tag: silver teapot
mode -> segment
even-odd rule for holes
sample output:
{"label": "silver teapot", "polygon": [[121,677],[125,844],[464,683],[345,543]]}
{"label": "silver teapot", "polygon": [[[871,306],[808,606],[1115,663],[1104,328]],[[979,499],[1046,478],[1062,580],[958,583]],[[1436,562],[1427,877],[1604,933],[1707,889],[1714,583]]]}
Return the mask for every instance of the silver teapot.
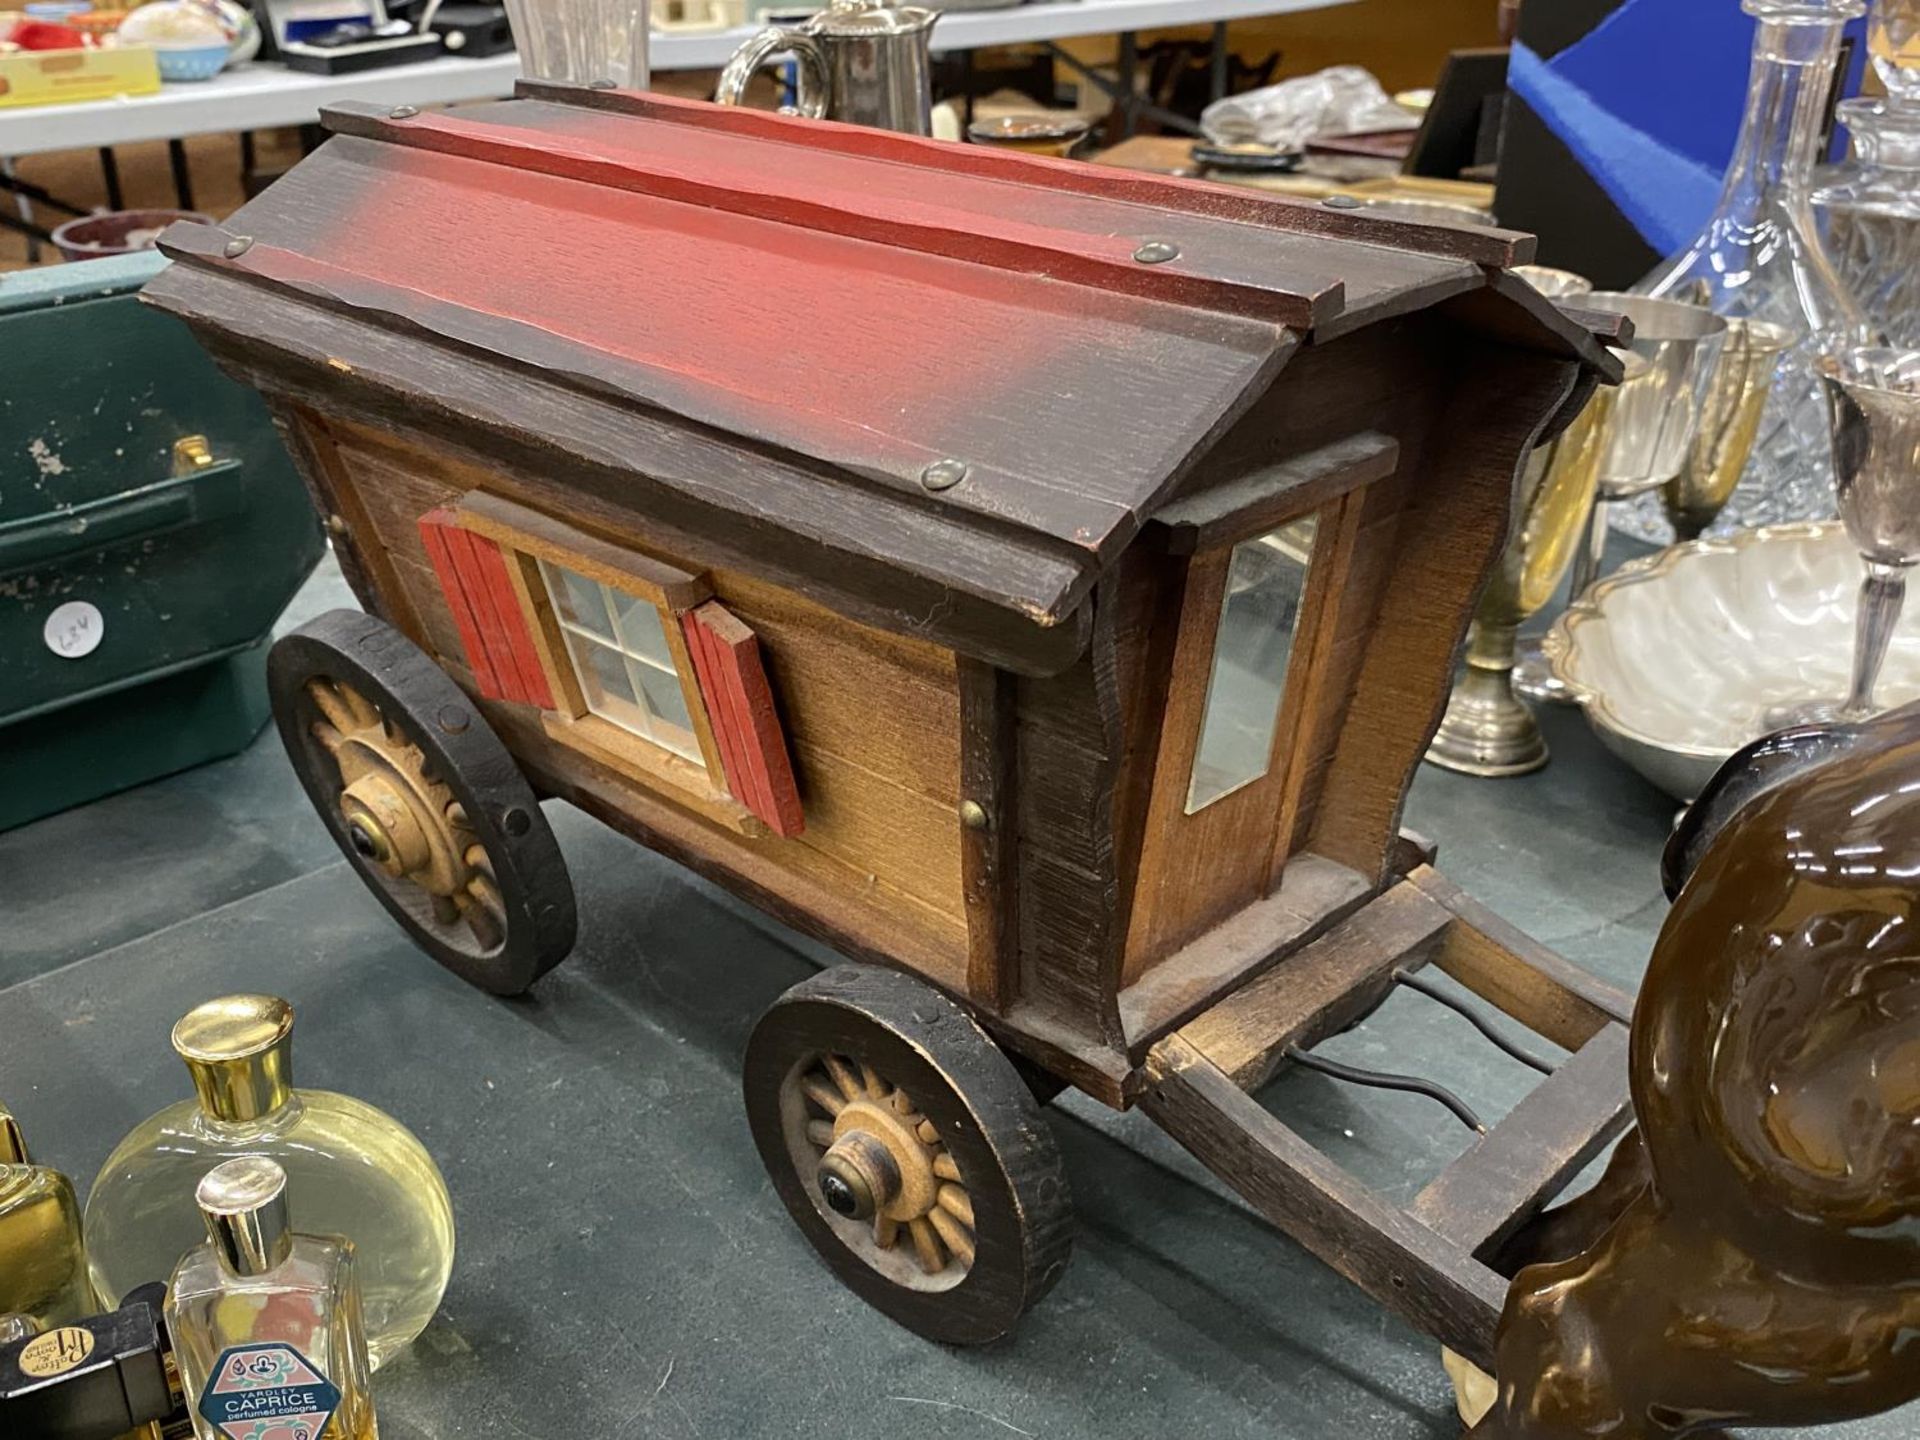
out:
{"label": "silver teapot", "polygon": [[736,52],[722,73],[716,97],[721,104],[738,105],[755,73],[776,55],[791,54],[798,61],[797,112],[803,115],[877,127],[915,135],[930,135],[933,87],[930,36],[940,11],[913,6],[895,6],[871,0],[837,0],[795,28],[770,27],[758,33]]}

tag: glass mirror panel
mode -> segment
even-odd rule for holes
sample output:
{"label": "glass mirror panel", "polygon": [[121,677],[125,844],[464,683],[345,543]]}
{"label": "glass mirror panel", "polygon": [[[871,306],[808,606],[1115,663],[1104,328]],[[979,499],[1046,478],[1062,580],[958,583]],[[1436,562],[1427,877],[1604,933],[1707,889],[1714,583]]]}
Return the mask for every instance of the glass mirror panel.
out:
{"label": "glass mirror panel", "polygon": [[1211,674],[1185,811],[1191,815],[1268,774],[1317,530],[1317,517],[1309,516],[1239,545],[1233,550],[1216,639]]}

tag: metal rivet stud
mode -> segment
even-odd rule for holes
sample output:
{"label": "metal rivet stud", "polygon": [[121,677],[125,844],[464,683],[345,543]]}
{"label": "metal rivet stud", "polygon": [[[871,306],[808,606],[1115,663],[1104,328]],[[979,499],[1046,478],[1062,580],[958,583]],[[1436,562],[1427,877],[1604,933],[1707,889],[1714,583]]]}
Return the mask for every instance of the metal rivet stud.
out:
{"label": "metal rivet stud", "polygon": [[944,459],[930,464],[923,470],[921,478],[923,486],[930,491],[943,491],[954,487],[966,478],[969,472],[968,464],[955,459]]}
{"label": "metal rivet stud", "polygon": [[969,800],[962,802],[959,808],[959,817],[964,828],[974,831],[984,831],[990,828],[990,818],[985,808],[975,801]]}
{"label": "metal rivet stud", "polygon": [[325,523],[325,527],[329,533],[335,536],[344,536],[348,531],[348,524],[341,515],[334,513],[327,516]]}
{"label": "metal rivet stud", "polygon": [[1136,261],[1143,264],[1154,265],[1166,263],[1178,258],[1181,252],[1178,246],[1166,241],[1150,241],[1141,245],[1134,255]]}
{"label": "metal rivet stud", "polygon": [[226,258],[237,259],[246,253],[252,246],[254,242],[251,236],[238,236],[229,240],[223,248],[223,253]]}
{"label": "metal rivet stud", "polygon": [[417,107],[410,105],[402,105],[392,108],[389,112],[389,119],[402,120],[412,118],[420,113]]}
{"label": "metal rivet stud", "polygon": [[611,90],[617,88],[616,82],[612,79],[602,78],[589,82],[588,88],[595,90]]}
{"label": "metal rivet stud", "polygon": [[1342,210],[1351,210],[1363,207],[1364,202],[1357,197],[1346,195],[1333,195],[1325,198],[1322,203],[1324,207]]}

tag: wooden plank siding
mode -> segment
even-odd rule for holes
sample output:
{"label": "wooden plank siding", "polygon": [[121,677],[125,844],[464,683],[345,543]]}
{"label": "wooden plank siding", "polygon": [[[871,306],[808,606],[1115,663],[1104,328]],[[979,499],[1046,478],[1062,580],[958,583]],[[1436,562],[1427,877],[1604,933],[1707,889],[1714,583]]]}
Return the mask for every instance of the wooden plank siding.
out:
{"label": "wooden plank siding", "polygon": [[[760,884],[776,889],[782,871],[794,882],[792,900],[827,892],[855,929],[900,951],[900,960],[957,989],[966,984],[967,926],[961,879],[958,679],[951,651],[859,625],[797,595],[729,570],[703,570],[717,599],[759,637],[800,781],[806,828],[796,839],[754,839],[697,819],[711,848],[751,847],[760,859],[750,867]],[[411,609],[409,636],[469,684],[461,639],[419,534],[418,516],[480,489],[541,510],[539,484],[410,447],[376,430],[306,414],[301,421],[335,457],[338,475],[364,510],[376,540]],[[596,526],[607,541],[640,551],[639,537]],[[578,524],[580,516],[555,493],[544,506]],[[532,734],[515,728],[514,748],[536,748]],[[921,932],[918,942],[901,946],[902,921]],[[655,557],[697,570],[698,556]],[[594,783],[594,792],[623,793],[631,787]],[[557,762],[549,742],[538,746],[548,767]]]}

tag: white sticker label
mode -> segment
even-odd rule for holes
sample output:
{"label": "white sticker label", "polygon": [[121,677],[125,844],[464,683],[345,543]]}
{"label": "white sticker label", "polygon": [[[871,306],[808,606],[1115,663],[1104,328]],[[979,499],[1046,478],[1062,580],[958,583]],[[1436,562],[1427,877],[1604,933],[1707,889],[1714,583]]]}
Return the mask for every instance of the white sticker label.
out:
{"label": "white sticker label", "polygon": [[69,601],[58,606],[47,618],[43,632],[45,643],[53,653],[67,659],[80,659],[93,653],[102,642],[104,635],[104,621],[100,609],[87,601]]}

